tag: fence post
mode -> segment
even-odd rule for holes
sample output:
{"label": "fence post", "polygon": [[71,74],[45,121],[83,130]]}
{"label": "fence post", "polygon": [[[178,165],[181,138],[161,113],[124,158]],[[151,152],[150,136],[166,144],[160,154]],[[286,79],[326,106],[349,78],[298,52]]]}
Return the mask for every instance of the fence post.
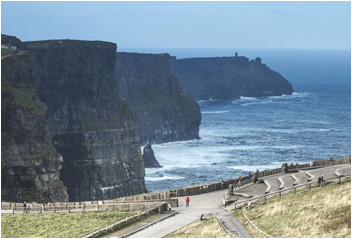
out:
{"label": "fence post", "polygon": [[83,206],[83,212],[85,212],[85,203]]}
{"label": "fence post", "polygon": [[113,203],[113,205],[113,211],[116,211],[114,210],[115,206]]}
{"label": "fence post", "polygon": [[98,213],[99,211],[99,203],[98,205]]}
{"label": "fence post", "polygon": [[70,212],[70,206],[68,206],[69,214]]}
{"label": "fence post", "polygon": [[309,190],[311,190],[311,184],[309,184]]}
{"label": "fence post", "polygon": [[280,200],[281,198],[281,192],[279,192]]}
{"label": "fence post", "polygon": [[264,202],[266,205],[266,194],[264,197],[265,201]]}
{"label": "fence post", "polygon": [[296,195],[296,186],[294,189]]}
{"label": "fence post", "polygon": [[56,213],[56,206],[54,206],[54,213]]}
{"label": "fence post", "polygon": [[15,212],[15,207],[13,207],[13,214],[15,213],[14,210]]}

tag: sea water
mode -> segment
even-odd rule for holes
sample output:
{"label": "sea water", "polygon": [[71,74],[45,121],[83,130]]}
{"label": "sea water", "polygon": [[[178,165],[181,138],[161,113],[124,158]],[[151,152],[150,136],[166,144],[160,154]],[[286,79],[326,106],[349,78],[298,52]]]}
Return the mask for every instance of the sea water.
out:
{"label": "sea water", "polygon": [[[253,59],[258,56],[262,58],[262,62],[285,77],[293,85],[294,91],[293,95],[288,95],[259,98],[242,97],[236,100],[226,101],[207,100],[198,102],[201,109],[202,120],[200,128],[200,140],[166,143],[152,146],[154,150],[156,158],[164,168],[146,169],[146,186],[150,192],[177,188],[229,179],[247,174],[257,169],[261,170],[281,167],[282,163],[303,163],[315,160],[345,157],[351,155],[351,72],[350,51],[346,50],[252,50],[240,49],[237,53]],[[195,57],[234,56],[235,49],[148,49],[138,52],[150,52],[154,53],[167,52],[180,58]]]}

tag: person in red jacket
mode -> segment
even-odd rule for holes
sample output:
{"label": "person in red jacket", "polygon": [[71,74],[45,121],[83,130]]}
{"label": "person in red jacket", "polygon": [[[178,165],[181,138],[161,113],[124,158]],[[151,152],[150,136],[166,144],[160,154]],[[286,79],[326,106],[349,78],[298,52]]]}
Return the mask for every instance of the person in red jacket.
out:
{"label": "person in red jacket", "polygon": [[189,207],[189,204],[190,200],[188,196],[185,197],[186,207]]}

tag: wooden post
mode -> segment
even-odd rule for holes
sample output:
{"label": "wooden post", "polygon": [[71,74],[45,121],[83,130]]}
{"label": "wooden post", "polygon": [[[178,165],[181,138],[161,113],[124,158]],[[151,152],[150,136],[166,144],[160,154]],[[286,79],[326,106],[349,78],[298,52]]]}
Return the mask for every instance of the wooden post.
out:
{"label": "wooden post", "polygon": [[85,212],[85,203],[83,206],[83,212]]}
{"label": "wooden post", "polygon": [[279,192],[280,200],[281,198],[281,192]]}
{"label": "wooden post", "polygon": [[265,201],[264,202],[266,205],[266,194],[264,197]]}
{"label": "wooden post", "polygon": [[98,205],[98,213],[99,211],[99,203]]}
{"label": "wooden post", "polygon": [[54,213],[56,213],[56,206],[54,206]]}
{"label": "wooden post", "polygon": [[296,195],[296,186],[294,189]]}
{"label": "wooden post", "polygon": [[113,211],[115,211],[115,205],[113,203]]}
{"label": "wooden post", "polygon": [[13,214],[15,213],[14,210],[15,212],[15,207],[13,207]]}
{"label": "wooden post", "polygon": [[68,206],[69,214],[70,212],[70,206]]}

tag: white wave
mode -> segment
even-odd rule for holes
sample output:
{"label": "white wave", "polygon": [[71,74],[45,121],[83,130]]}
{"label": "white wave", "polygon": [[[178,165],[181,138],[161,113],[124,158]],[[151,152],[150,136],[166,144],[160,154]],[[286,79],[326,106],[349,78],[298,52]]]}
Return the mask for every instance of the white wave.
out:
{"label": "white wave", "polygon": [[272,162],[271,164],[265,165],[244,165],[228,166],[228,168],[239,170],[250,172],[253,172],[257,170],[262,171],[268,169],[280,168],[282,166],[282,162]]}
{"label": "white wave", "polygon": [[174,176],[166,174],[161,175],[163,176],[157,176],[155,177],[151,176],[147,176],[145,177],[145,181],[155,181],[172,180],[178,180],[185,179],[185,177],[178,176]]}
{"label": "white wave", "polygon": [[252,97],[245,97],[241,96],[240,99],[238,99],[234,101],[231,102],[235,104],[239,104],[242,106],[246,106],[255,104],[259,104],[278,103],[283,103],[282,100],[289,100],[297,98],[304,98],[309,97],[310,93],[308,92],[293,92],[292,95],[286,95],[284,94],[280,96],[270,96],[258,98]]}
{"label": "white wave", "polygon": [[252,100],[257,100],[257,98],[255,97],[248,97],[240,96],[240,99],[238,100],[243,100],[250,101],[248,100],[254,101]]}
{"label": "white wave", "polygon": [[230,111],[204,111],[200,113],[204,114],[218,114],[227,113]]}

